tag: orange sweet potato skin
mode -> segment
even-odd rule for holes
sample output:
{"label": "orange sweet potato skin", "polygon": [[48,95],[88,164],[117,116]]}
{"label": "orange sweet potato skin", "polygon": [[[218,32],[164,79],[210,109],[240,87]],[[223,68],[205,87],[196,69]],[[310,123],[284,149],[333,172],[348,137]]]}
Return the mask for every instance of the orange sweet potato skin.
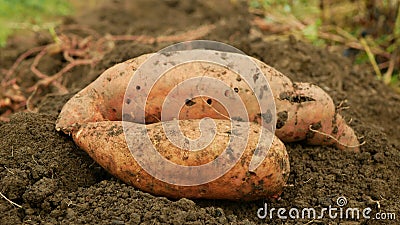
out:
{"label": "orange sweet potato skin", "polygon": [[128,84],[134,71],[147,59],[149,55],[144,55],[144,56],[133,59],[116,65],[108,69],[93,82],[79,92],[68,101],[64,106],[58,117],[56,124],[56,130],[62,130],[66,133],[70,133],[74,131],[83,123],[108,120],[121,120],[121,115],[124,95]]}
{"label": "orange sweet potato skin", "polygon": [[359,142],[352,128],[348,126],[340,114],[337,113],[332,99],[328,94],[316,85],[308,83],[293,83],[293,91],[285,91],[276,96],[277,118],[278,116],[276,134],[283,142],[293,142],[301,140],[307,140],[307,143],[315,145],[334,145],[339,149],[355,151],[359,151]]}
{"label": "orange sweet potato skin", "polygon": [[[101,122],[92,122],[84,124],[72,135],[75,142],[105,169],[125,182],[144,191],[154,194],[174,198],[196,198],[242,200],[252,200],[278,196],[283,190],[289,175],[289,159],[284,145],[279,139],[275,137],[267,156],[258,168],[251,172],[247,169],[258,140],[259,125],[251,123],[250,127],[249,142],[242,156],[237,164],[223,176],[215,180],[205,184],[193,186],[179,186],[163,182],[150,175],[138,165],[128,148],[125,137],[122,131],[122,123],[118,121],[103,121]],[[130,132],[141,126],[146,126],[150,138],[154,140],[158,151],[164,155],[172,155],[175,162],[184,165],[200,165],[212,160],[218,155],[229,138],[225,135],[216,135],[213,143],[201,152],[201,157],[196,157],[197,152],[190,152],[182,158],[182,150],[169,143],[165,136],[160,137],[161,123],[146,125],[134,123],[130,123]],[[199,120],[180,120],[182,131],[190,136],[198,127]],[[230,130],[230,120],[215,120],[218,132],[226,135]],[[138,146],[138,148],[146,148],[150,146]]]}
{"label": "orange sweet potato skin", "polygon": [[[310,144],[319,145],[334,145],[340,149],[359,151],[359,143],[353,129],[348,126],[341,116],[337,113],[333,102],[329,95],[316,85],[305,83],[294,83],[288,78],[273,68],[258,60],[254,59],[265,75],[269,83],[275,102],[277,116],[276,135],[284,142],[289,142],[305,140]],[[125,91],[132,76],[137,69],[151,54],[147,54],[118,64],[104,72],[99,78],[72,98],[64,107],[57,122],[56,128],[67,133],[74,131],[82,123],[108,120],[115,121],[123,119],[121,115]],[[179,67],[166,74],[153,88],[148,97],[148,103],[146,107],[146,123],[152,123],[160,121],[162,104],[166,96],[178,83],[193,77],[197,77],[201,74],[207,74],[207,76],[220,79],[228,85],[237,88],[239,96],[242,98],[248,112],[249,120],[255,122],[260,122],[258,102],[253,94],[248,91],[249,87],[243,80],[237,79],[238,75],[226,69],[211,65],[204,66],[200,63],[191,63],[183,67]],[[193,104],[183,106],[178,119],[196,119],[207,117],[218,119],[224,119],[228,116],[224,107],[215,100],[210,105],[202,98],[192,99]]]}

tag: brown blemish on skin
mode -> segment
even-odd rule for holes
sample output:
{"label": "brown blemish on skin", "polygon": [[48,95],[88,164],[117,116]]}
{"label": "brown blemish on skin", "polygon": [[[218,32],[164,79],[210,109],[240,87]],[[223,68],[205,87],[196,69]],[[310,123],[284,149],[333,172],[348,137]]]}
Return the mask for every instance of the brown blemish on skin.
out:
{"label": "brown blemish on skin", "polygon": [[190,99],[186,99],[185,101],[185,105],[188,106],[192,106],[196,104],[196,102],[195,102]]}
{"label": "brown blemish on skin", "polygon": [[322,126],[321,121],[320,120],[319,122],[315,123],[314,122],[311,126],[312,129],[317,130],[323,127]]}
{"label": "brown blemish on skin", "polygon": [[315,101],[316,100],[308,96],[295,95],[294,96],[292,92],[283,92],[279,94],[280,101],[281,100],[286,100],[293,103],[299,103],[311,101]]}
{"label": "brown blemish on skin", "polygon": [[[319,122],[315,123],[314,122],[311,126],[311,129],[316,130],[318,130],[322,128],[322,125],[320,120]],[[314,137],[315,133],[314,131],[310,130],[308,130],[306,135],[306,139],[310,139]]]}
{"label": "brown blemish on skin", "polygon": [[254,83],[258,80],[259,76],[258,72],[257,74],[255,74],[253,75],[253,79]]}
{"label": "brown blemish on skin", "polygon": [[269,123],[272,122],[272,114],[270,110],[268,108],[267,112],[260,114],[262,113],[258,113],[255,118],[255,120],[258,120],[258,118],[262,118],[265,123]]}
{"label": "brown blemish on skin", "polygon": [[129,121],[133,122],[134,120],[134,118],[129,114],[126,113],[122,115],[122,120],[125,121]]}
{"label": "brown blemish on skin", "polygon": [[281,158],[279,161],[279,166],[281,171],[284,171],[286,167],[285,166],[286,164],[285,159]]}
{"label": "brown blemish on skin", "polygon": [[338,126],[335,125],[333,129],[332,134],[337,134],[338,132]]}
{"label": "brown blemish on skin", "polygon": [[110,136],[118,136],[124,132],[122,127],[114,126],[112,126],[108,131],[107,129],[107,134]]}
{"label": "brown blemish on skin", "polygon": [[285,124],[288,118],[288,113],[287,111],[284,111],[280,112],[277,114],[278,116],[276,127],[276,129],[278,129],[282,128]]}

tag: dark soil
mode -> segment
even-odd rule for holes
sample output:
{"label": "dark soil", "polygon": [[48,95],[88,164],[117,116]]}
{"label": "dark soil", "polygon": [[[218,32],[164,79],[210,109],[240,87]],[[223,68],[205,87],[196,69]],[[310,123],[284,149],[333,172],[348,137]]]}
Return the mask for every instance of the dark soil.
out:
{"label": "dark soil", "polygon": [[[74,144],[71,138],[55,130],[55,120],[64,103],[78,90],[84,87],[110,66],[141,54],[156,51],[171,43],[147,45],[130,42],[118,42],[113,50],[93,68],[86,66],[76,68],[64,75],[71,94],[61,96],[53,95],[40,99],[38,113],[15,113],[9,122],[0,122],[0,192],[10,200],[23,207],[19,208],[0,198],[0,224],[225,224],[260,224],[399,224],[399,219],[392,221],[331,219],[327,216],[321,219],[279,220],[275,212],[274,219],[257,219],[257,210],[267,202],[269,208],[310,208],[337,207],[336,201],[341,195],[348,199],[347,207],[363,209],[369,207],[373,209],[372,215],[377,212],[393,212],[400,218],[400,97],[378,81],[370,70],[354,65],[345,57],[291,38],[286,40],[263,41],[263,35],[253,32],[246,6],[232,1],[176,1],[137,0],[107,2],[76,17],[66,18],[65,23],[87,25],[104,34],[131,34],[164,35],[195,28],[203,24],[217,24],[217,30],[204,38],[222,41],[232,45],[276,68],[294,80],[316,83],[330,94],[337,104],[344,100],[349,108],[341,112],[347,120],[353,119],[351,125],[359,136],[363,136],[366,143],[358,154],[338,150],[331,147],[308,146],[302,143],[286,144],[290,156],[291,172],[288,184],[279,200],[263,200],[251,202],[238,202],[207,200],[174,200],[153,196],[124,184],[110,175]],[[0,53],[0,68],[9,68],[18,56],[29,48],[50,42],[49,36],[37,33],[33,38],[14,37]],[[38,80],[29,70],[30,58],[25,61],[17,71],[16,78],[23,89],[32,85]],[[45,57],[39,68],[50,73],[56,72],[65,63],[59,55]]]}

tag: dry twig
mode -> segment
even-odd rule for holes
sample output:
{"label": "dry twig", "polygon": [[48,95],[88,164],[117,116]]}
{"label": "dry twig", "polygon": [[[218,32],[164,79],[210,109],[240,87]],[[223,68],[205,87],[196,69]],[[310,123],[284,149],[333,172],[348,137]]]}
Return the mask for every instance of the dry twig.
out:
{"label": "dry twig", "polygon": [[22,208],[22,206],[14,202],[9,199],[4,195],[0,192],[0,196],[13,205],[19,208]]}
{"label": "dry twig", "polygon": [[[14,99],[9,96],[0,96],[0,108],[9,107],[11,109],[0,115],[0,120],[6,120],[6,116],[26,105],[29,111],[36,111],[33,102],[42,87],[47,87],[52,84],[62,94],[68,93],[68,89],[62,84],[61,79],[65,73],[77,66],[88,65],[92,66],[99,62],[104,56],[108,52],[112,49],[116,41],[134,41],[139,43],[150,44],[165,42],[178,42],[198,39],[210,33],[217,26],[213,25],[205,25],[189,31],[174,35],[154,37],[143,35],[108,35],[102,36],[94,30],[77,25],[60,26],[58,33],[54,32],[54,42],[43,46],[39,46],[28,50],[18,57],[10,69],[6,73],[5,79],[1,81],[0,86],[5,90],[9,90],[14,89],[19,91],[19,87],[16,83],[16,80],[11,78],[20,64],[29,57],[36,54],[30,68],[31,72],[40,80],[26,91],[31,94],[27,98],[22,95],[17,95],[24,98]],[[48,75],[39,70],[38,67],[43,57],[47,55],[53,55],[60,54],[69,63],[53,75]],[[82,37],[75,34],[71,34],[72,31],[86,32],[87,36]]]}

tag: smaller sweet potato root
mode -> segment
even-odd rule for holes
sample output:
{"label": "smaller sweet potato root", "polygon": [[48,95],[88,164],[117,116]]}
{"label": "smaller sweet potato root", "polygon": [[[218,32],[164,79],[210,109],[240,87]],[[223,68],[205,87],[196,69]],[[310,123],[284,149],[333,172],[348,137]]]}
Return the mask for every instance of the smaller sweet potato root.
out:
{"label": "smaller sweet potato root", "polygon": [[[249,171],[249,164],[258,141],[260,126],[255,123],[250,123],[249,139],[247,146],[238,162],[224,175],[208,183],[194,186],[179,186],[163,182],[148,174],[136,161],[128,147],[121,121],[103,121],[83,124],[77,131],[72,134],[74,141],[105,169],[125,182],[144,191],[157,195],[175,198],[204,198],[209,199],[252,200],[278,196],[283,190],[289,175],[289,159],[284,145],[278,138],[274,137],[273,142],[266,158],[254,171]],[[202,165],[211,161],[223,151],[231,133],[230,120],[215,120],[217,134],[211,144],[201,151],[183,151],[170,142],[165,135],[159,134],[163,129],[162,124],[171,122],[163,122],[146,125],[135,123],[128,123],[129,132],[135,132],[146,126],[150,138],[160,154],[180,165]],[[199,136],[198,124],[200,120],[184,120],[180,122],[181,132],[188,137]],[[141,131],[134,134],[138,139],[147,138]],[[138,151],[144,151],[151,146],[143,146],[137,145]]]}
{"label": "smaller sweet potato root", "polygon": [[293,83],[293,91],[283,91],[276,94],[277,121],[276,134],[279,138],[285,142],[294,142],[300,140],[307,140],[307,143],[314,145],[334,145],[339,149],[359,151],[359,142],[352,128],[348,126],[340,114],[338,114],[332,99],[326,92],[314,84],[306,83]]}

